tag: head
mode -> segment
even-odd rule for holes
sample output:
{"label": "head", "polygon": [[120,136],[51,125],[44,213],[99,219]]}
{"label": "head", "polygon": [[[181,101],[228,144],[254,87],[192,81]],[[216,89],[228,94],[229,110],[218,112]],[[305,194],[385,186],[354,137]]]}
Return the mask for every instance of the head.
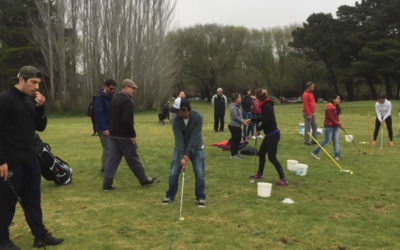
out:
{"label": "head", "polygon": [[115,91],[116,87],[116,81],[112,79],[109,79],[105,81],[104,86],[104,93],[108,94],[107,95],[111,94]]}
{"label": "head", "polygon": [[333,95],[329,97],[331,98],[329,99],[330,103],[332,103],[336,108],[338,115],[341,113],[341,109],[339,103],[340,105],[341,100],[340,96],[336,94]]}
{"label": "head", "polygon": [[190,102],[185,98],[177,97],[179,98],[176,98],[173,105],[170,110],[172,113],[176,113],[179,118],[187,119],[190,117],[191,113],[191,109]]}
{"label": "head", "polygon": [[128,79],[124,79],[121,83],[122,91],[123,92],[127,93],[130,97],[134,97],[133,96],[136,91],[136,90],[138,87],[132,80]]}
{"label": "head", "polygon": [[220,95],[222,95],[223,91],[223,89],[222,88],[218,88],[217,90],[217,94]]}
{"label": "head", "polygon": [[386,96],[384,93],[380,93],[378,96],[378,102],[382,104],[385,102]]}
{"label": "head", "polygon": [[20,69],[20,70],[17,76],[18,80],[18,83],[14,86],[17,88],[22,92],[27,95],[30,96],[35,96],[36,92],[40,91],[39,90],[39,86],[42,80],[43,75],[42,74],[38,69],[32,66],[25,66]]}
{"label": "head", "polygon": [[182,90],[180,90],[177,95],[177,97],[186,98],[185,92]]}
{"label": "head", "polygon": [[244,91],[245,95],[250,96],[251,94],[251,90],[248,88],[247,87]]}
{"label": "head", "polygon": [[231,95],[231,102],[236,104],[240,104],[241,102],[241,95],[239,93],[235,93]]}
{"label": "head", "polygon": [[313,92],[315,89],[315,83],[311,82],[308,82],[306,85],[306,90],[310,92]]}
{"label": "head", "polygon": [[255,90],[255,94],[256,98],[260,101],[262,101],[268,97],[268,91],[266,89],[262,89],[260,88]]}

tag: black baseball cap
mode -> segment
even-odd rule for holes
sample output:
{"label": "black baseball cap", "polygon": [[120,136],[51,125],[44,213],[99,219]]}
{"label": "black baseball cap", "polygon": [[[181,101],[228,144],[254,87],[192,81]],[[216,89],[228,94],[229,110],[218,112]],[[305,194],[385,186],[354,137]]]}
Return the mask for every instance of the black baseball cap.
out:
{"label": "black baseball cap", "polygon": [[191,109],[190,102],[185,98],[177,97],[179,98],[176,98],[173,105],[170,110],[173,113],[177,113],[181,110],[185,110],[186,109],[190,110]]}
{"label": "black baseball cap", "polygon": [[42,78],[43,76],[43,75],[40,71],[40,70],[33,66],[31,66],[27,65],[29,66],[24,66],[20,69],[18,74],[16,78],[18,79],[20,77],[27,78],[31,78],[35,77]]}

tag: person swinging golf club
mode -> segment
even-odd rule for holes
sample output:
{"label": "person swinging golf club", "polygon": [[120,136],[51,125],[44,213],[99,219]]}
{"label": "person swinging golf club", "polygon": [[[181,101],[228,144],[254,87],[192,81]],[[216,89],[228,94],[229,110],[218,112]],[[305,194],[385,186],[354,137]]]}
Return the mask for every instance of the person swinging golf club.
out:
{"label": "person swinging golf club", "polygon": [[205,207],[206,203],[206,196],[204,192],[205,188],[204,167],[204,159],[202,135],[203,117],[199,111],[191,108],[189,101],[185,98],[178,97],[171,108],[171,112],[177,114],[176,118],[172,120],[172,127],[175,139],[175,145],[171,165],[171,170],[169,178],[169,188],[166,192],[166,196],[162,201],[163,206],[172,202],[175,198],[178,188],[178,179],[182,168],[185,168],[190,158],[192,163],[195,177],[195,195],[198,207]]}
{"label": "person swinging golf club", "polygon": [[[390,141],[389,145],[394,146],[393,138],[392,123],[391,112],[392,106],[390,101],[386,99],[386,98],[385,94],[381,93],[380,93],[378,97],[378,102],[376,102],[375,107],[376,113],[377,115],[375,125],[374,136],[373,140],[371,144],[376,146],[376,141],[379,131],[380,128],[382,128],[382,134],[383,132],[383,127],[385,123],[388,131]],[[383,145],[382,139],[381,142],[381,149]]]}
{"label": "person swinging golf club", "polygon": [[[323,147],[329,143],[332,138],[334,149],[334,156],[335,160],[340,160],[339,132],[340,128],[343,128],[341,122],[340,124],[339,115],[341,114],[340,103],[341,100],[339,95],[334,95],[329,99],[329,103],[326,106],[325,110],[324,131],[324,141],[319,144]],[[318,155],[322,147],[318,146],[310,153],[313,157],[319,160],[320,158]]]}
{"label": "person swinging golf club", "polygon": [[43,223],[41,204],[41,172],[38,160],[34,149],[35,131],[44,131],[47,124],[47,119],[44,106],[46,98],[39,92],[39,86],[42,79],[42,74],[38,69],[32,66],[24,66],[20,70],[17,76],[18,83],[12,87],[5,91],[0,93],[0,204],[0,249],[20,249],[10,240],[9,233],[9,227],[14,217],[17,200],[19,201],[24,211],[26,220],[35,238],[33,247],[44,247],[48,245],[57,245],[62,243],[64,239],[58,238],[54,238],[48,231]]}
{"label": "person swinging golf club", "polygon": [[278,145],[280,138],[280,130],[278,129],[273,108],[274,104],[268,96],[268,93],[266,89],[257,89],[255,92],[256,97],[259,101],[259,104],[258,104],[262,111],[261,118],[253,118],[252,121],[261,122],[261,127],[264,132],[265,136],[261,144],[259,151],[259,168],[257,172],[253,175],[248,177],[252,179],[259,179],[263,178],[263,174],[266,157],[267,152],[268,154],[268,159],[274,166],[279,175],[279,179],[276,185],[283,186],[288,185],[288,181],[285,175],[282,167],[276,156],[277,154]]}

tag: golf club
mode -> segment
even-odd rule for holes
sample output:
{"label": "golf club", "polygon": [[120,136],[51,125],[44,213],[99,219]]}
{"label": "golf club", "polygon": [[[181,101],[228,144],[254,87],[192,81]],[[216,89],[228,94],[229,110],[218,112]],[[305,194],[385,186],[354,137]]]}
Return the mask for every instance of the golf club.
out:
{"label": "golf club", "polygon": [[184,184],[185,172],[186,166],[182,166],[182,173],[183,171],[182,180],[181,196],[180,203],[180,209],[178,221],[184,221],[184,217],[182,217],[182,213],[183,201],[184,188]]}
{"label": "golf club", "polygon": [[[258,151],[257,146],[257,142],[258,136],[256,136],[255,139],[255,146],[256,150],[255,151],[255,156],[254,154],[255,158],[254,163],[255,165],[256,170],[257,168],[257,149]],[[254,179],[250,178],[250,183],[254,183]]]}
{"label": "golf club", "polygon": [[[148,166],[145,160],[145,159],[139,150],[138,146],[136,143],[136,148],[139,156],[140,158],[143,162],[144,169],[147,171],[150,176],[154,177],[156,177],[152,175],[153,172],[151,170]],[[157,179],[156,183],[159,183],[160,181],[161,180]]]}
{"label": "golf club", "polygon": [[354,146],[359,152],[360,153],[365,154],[363,155],[367,154],[367,153],[360,150],[358,146],[354,143],[353,138],[351,138],[347,132],[343,127],[342,129],[345,134],[351,141]]}
{"label": "golf club", "polygon": [[[369,142],[373,141],[372,140],[370,129],[370,112],[368,109],[368,138]],[[372,143],[368,143],[368,152],[371,153],[371,144]]]}
{"label": "golf club", "polygon": [[383,149],[383,125],[381,125],[381,147],[378,149],[381,150]]}
{"label": "golf club", "polygon": [[307,132],[310,137],[311,137],[313,141],[317,143],[317,144],[330,159],[340,170],[341,173],[350,173],[348,174],[353,175],[354,172],[351,170],[343,169],[335,159],[326,151],[324,147],[322,147],[318,141],[308,132]]}

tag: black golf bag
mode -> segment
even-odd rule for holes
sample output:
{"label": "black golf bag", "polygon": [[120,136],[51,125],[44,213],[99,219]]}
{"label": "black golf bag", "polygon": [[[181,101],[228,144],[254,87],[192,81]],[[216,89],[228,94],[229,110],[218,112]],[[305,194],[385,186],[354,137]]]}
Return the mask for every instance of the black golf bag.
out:
{"label": "black golf bag", "polygon": [[51,148],[49,144],[42,142],[38,136],[38,140],[40,140],[41,144],[38,142],[38,146],[41,145],[41,150],[37,154],[41,169],[42,175],[45,179],[49,181],[54,181],[58,185],[66,185],[71,183],[72,179],[72,168],[69,167],[67,163],[62,160],[58,157],[53,155],[51,152]]}
{"label": "black golf bag", "polygon": [[167,119],[169,120],[170,119],[169,114],[170,114],[169,109],[169,103],[164,104],[161,108],[161,110],[158,114],[159,122],[161,125],[164,125],[164,120]]}

